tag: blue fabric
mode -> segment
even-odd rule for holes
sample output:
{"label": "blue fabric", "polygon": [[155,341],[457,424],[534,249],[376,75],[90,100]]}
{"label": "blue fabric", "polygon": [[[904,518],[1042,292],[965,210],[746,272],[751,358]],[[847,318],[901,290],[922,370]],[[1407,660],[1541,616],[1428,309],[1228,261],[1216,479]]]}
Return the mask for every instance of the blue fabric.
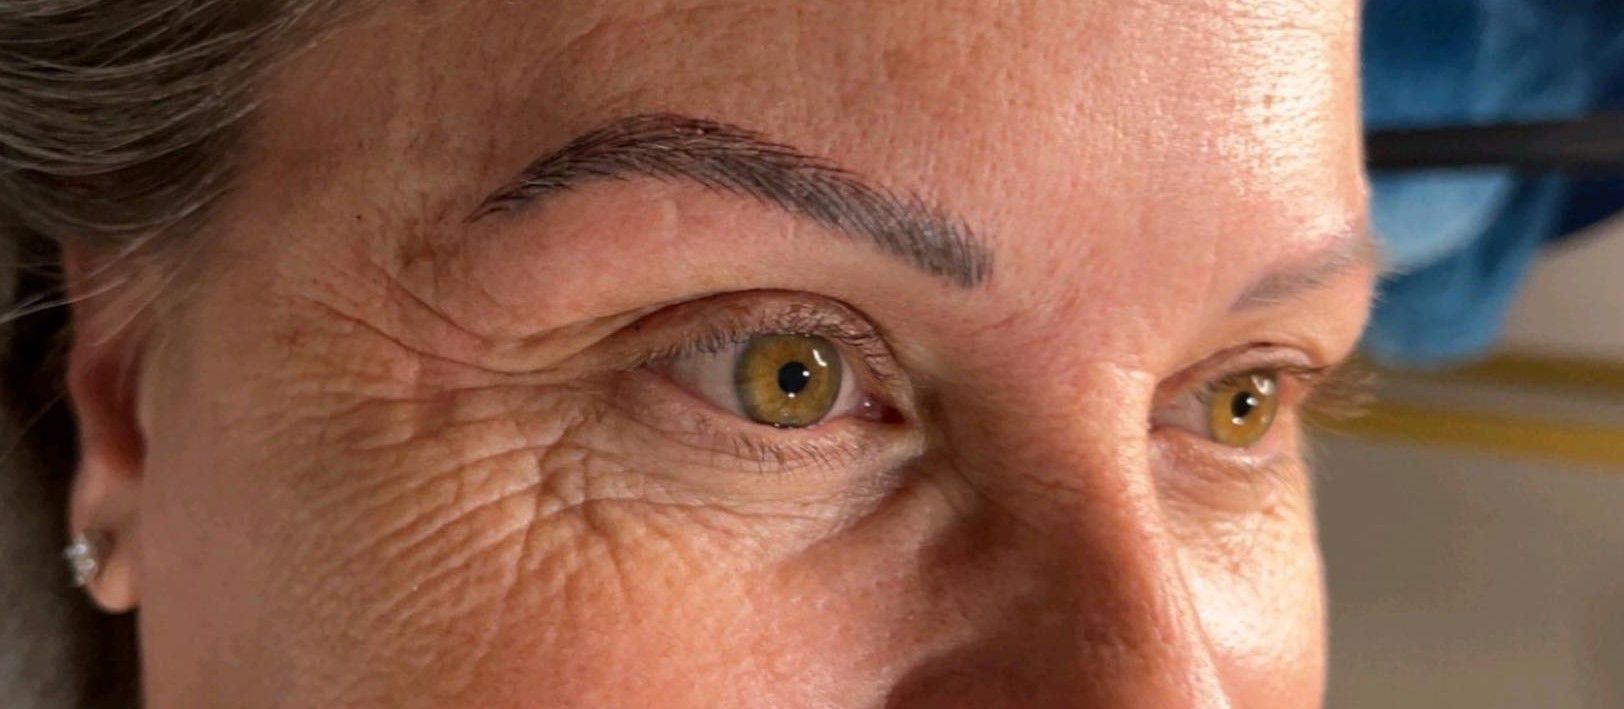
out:
{"label": "blue fabric", "polygon": [[[1506,307],[1542,243],[1624,206],[1624,180],[1587,182],[1577,191],[1565,176],[1532,177],[1492,170],[1376,173],[1372,178],[1372,222],[1394,275],[1384,281],[1361,348],[1373,359],[1395,365],[1438,366],[1473,357],[1493,345]],[[1363,58],[1365,122],[1371,130],[1570,118],[1584,115],[1624,96],[1624,0],[1369,0],[1364,6]]]}
{"label": "blue fabric", "polygon": [[[1560,228],[1562,233],[1570,234],[1610,217],[1624,207],[1624,175],[1575,179],[1565,209],[1565,220]],[[1624,68],[1615,68],[1612,78],[1601,91],[1595,109],[1601,111],[1624,112]]]}

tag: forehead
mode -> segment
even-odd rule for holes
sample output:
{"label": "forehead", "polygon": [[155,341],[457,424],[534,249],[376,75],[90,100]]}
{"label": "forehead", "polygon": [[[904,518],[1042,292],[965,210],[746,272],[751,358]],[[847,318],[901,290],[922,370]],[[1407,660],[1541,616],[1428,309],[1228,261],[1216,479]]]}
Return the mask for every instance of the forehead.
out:
{"label": "forehead", "polygon": [[[1353,147],[1347,125],[1320,125],[1351,117],[1353,4],[1350,0],[1182,0],[1130,0],[1003,3],[879,2],[513,2],[475,1],[392,3],[341,28],[279,85],[291,108],[320,107],[329,139],[348,141],[354,131],[395,126],[407,135],[369,136],[443,148],[470,141],[494,151],[552,144],[595,121],[649,107],[729,118],[810,149],[865,163],[902,177],[935,171],[987,174],[964,168],[1015,148],[1028,167],[1095,173],[1170,175],[1165,158],[1198,147],[1223,168],[1257,172],[1283,149],[1319,151],[1301,158],[1344,157]],[[1132,154],[1133,162],[1082,169],[1075,159],[1109,159],[1115,154]],[[453,131],[413,142],[427,127]],[[494,162],[523,161],[519,155],[492,155]],[[1055,157],[1031,165],[1038,151]]]}
{"label": "forehead", "polygon": [[[1363,200],[1356,123],[1353,0],[1120,0],[993,3],[884,2],[472,2],[389,3],[336,29],[321,45],[276,73],[255,141],[265,161],[258,175],[309,218],[347,214],[364,200],[389,218],[456,228],[465,211],[542,152],[613,118],[658,110],[714,118],[751,128],[902,192],[917,193],[964,216],[993,244],[1001,282],[1023,284],[1008,299],[1095,299],[1103,288],[1127,307],[1180,309],[1296,250],[1306,252],[1345,229]],[[1087,282],[1095,291],[1062,293],[1030,284]]]}

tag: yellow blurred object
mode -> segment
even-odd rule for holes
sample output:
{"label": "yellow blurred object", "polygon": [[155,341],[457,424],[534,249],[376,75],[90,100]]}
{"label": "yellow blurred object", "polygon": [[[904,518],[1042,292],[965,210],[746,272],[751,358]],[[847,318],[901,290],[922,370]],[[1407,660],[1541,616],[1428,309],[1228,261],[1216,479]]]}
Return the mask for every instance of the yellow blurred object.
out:
{"label": "yellow blurred object", "polygon": [[1362,416],[1327,426],[1330,432],[1471,449],[1480,453],[1542,459],[1624,471],[1624,364],[1599,360],[1506,353],[1460,369],[1437,373],[1381,372],[1378,393]]}
{"label": "yellow blurred object", "polygon": [[1580,389],[1593,392],[1604,392],[1624,398],[1624,363],[1588,358],[1542,356],[1529,353],[1508,352],[1494,356],[1480,362],[1439,374],[1444,378],[1506,385]]}

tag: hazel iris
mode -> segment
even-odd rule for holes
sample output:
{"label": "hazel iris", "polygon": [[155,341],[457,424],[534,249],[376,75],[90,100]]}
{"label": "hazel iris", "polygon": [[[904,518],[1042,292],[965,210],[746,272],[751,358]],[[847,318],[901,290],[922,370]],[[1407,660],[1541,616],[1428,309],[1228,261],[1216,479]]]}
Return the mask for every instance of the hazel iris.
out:
{"label": "hazel iris", "polygon": [[1255,372],[1230,377],[1218,383],[1207,403],[1210,429],[1216,442],[1238,448],[1248,447],[1262,439],[1272,425],[1278,406],[1278,383],[1274,374]]}
{"label": "hazel iris", "polygon": [[823,419],[839,399],[843,375],[843,365],[837,347],[823,338],[809,335],[774,334],[753,337],[739,353],[734,372],[734,387],[743,412],[756,422],[783,428],[796,428],[814,425]]}

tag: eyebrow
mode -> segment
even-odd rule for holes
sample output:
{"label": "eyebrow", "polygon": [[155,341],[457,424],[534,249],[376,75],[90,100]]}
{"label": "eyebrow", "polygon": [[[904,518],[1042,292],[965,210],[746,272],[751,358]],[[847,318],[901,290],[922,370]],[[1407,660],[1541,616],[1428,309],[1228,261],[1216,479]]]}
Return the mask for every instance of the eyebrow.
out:
{"label": "eyebrow", "polygon": [[1230,307],[1231,311],[1249,310],[1279,304],[1327,287],[1338,278],[1361,268],[1379,268],[1381,260],[1379,247],[1368,229],[1361,221],[1335,237],[1333,243],[1308,257],[1265,274],[1246,288]]}
{"label": "eyebrow", "polygon": [[921,270],[967,288],[981,284],[990,276],[993,260],[991,251],[967,224],[913,194],[903,195],[867,184],[850,171],[735,125],[668,113],[636,115],[612,121],[531,162],[517,177],[485,199],[466,221],[472,222],[496,213],[514,212],[588,182],[647,178],[687,180],[721,192],[747,197],[802,217],[845,236],[870,243]]}

